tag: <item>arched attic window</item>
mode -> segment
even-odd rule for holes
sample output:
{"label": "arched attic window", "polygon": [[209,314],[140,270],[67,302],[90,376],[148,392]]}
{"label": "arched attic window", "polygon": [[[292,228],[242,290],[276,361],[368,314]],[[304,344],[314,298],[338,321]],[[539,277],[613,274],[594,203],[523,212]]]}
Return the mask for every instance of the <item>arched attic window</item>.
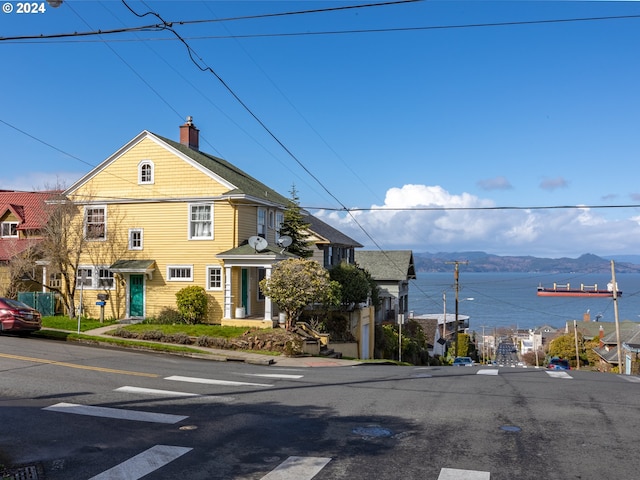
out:
{"label": "arched attic window", "polygon": [[148,160],[144,160],[138,164],[138,184],[154,184],[154,165],[152,161]]}

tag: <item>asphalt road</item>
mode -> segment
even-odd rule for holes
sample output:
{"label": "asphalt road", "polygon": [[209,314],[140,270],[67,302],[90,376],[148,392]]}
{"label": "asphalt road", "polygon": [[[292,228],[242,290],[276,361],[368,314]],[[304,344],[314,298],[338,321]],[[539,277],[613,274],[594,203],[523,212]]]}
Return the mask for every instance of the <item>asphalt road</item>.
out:
{"label": "asphalt road", "polygon": [[12,463],[38,467],[46,480],[167,479],[297,480],[368,479],[472,480],[561,479],[637,478],[637,434],[640,429],[640,378],[582,371],[554,372],[530,368],[356,366],[329,368],[288,368],[217,362],[68,344],[48,340],[0,336],[0,453]]}

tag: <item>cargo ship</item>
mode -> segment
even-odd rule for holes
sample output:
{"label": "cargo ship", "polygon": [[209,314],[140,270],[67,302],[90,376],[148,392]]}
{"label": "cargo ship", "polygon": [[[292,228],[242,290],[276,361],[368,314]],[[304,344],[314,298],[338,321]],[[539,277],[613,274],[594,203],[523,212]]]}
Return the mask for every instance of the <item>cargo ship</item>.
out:
{"label": "cargo ship", "polygon": [[[579,289],[575,288],[572,289],[570,283],[562,284],[553,283],[553,287],[549,288],[539,285],[537,289],[537,296],[560,297],[613,297],[614,294],[612,282],[607,284],[607,289],[598,289],[598,284],[590,285],[581,284]],[[616,297],[620,297],[622,295],[622,291],[616,290]]]}

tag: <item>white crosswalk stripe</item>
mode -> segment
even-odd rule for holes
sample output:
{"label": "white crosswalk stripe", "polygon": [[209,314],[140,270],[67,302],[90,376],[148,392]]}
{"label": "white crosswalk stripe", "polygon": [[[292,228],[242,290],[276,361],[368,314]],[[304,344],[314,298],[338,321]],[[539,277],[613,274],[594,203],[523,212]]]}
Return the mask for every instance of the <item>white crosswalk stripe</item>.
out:
{"label": "white crosswalk stripe", "polygon": [[442,468],[437,480],[490,480],[490,472],[477,471],[454,469],[446,468]]}
{"label": "white crosswalk stripe", "polygon": [[569,374],[564,371],[546,370],[545,372],[551,377],[553,378],[568,379],[574,379]]}
{"label": "white crosswalk stripe", "polygon": [[640,377],[636,377],[626,375],[622,377],[627,381],[635,383],[640,383]]}
{"label": "white crosswalk stripe", "polygon": [[203,398],[210,402],[221,402],[223,403],[235,401],[235,398],[230,396],[226,396],[206,395],[194,393],[145,388],[130,386],[124,386],[116,389],[114,391],[119,392],[136,394],[160,397],[185,398]]}
{"label": "white crosswalk stripe", "polygon": [[498,375],[499,371],[498,369],[481,369],[477,371],[478,376],[479,375]]}
{"label": "white crosswalk stripe", "polygon": [[244,382],[221,380],[201,378],[196,377],[176,376],[165,377],[165,380],[180,381],[185,382],[207,384],[213,385],[232,386],[247,386],[270,387],[274,386],[271,384],[267,384]]}
{"label": "white crosswalk stripe", "polygon": [[157,445],[133,457],[122,463],[93,477],[88,480],[137,480],[162,467],[192,450],[192,448],[176,446]]}
{"label": "white crosswalk stripe", "polygon": [[299,379],[304,377],[304,375],[282,374],[250,374],[246,373],[248,374],[241,374],[245,376],[262,377],[267,378],[288,379]]}
{"label": "white crosswalk stripe", "polygon": [[165,390],[144,388],[140,387],[128,386],[124,386],[116,389],[113,391],[119,392],[143,394],[158,396],[183,397],[197,397],[201,396],[200,394],[185,392],[171,391]]}
{"label": "white crosswalk stripe", "polygon": [[158,423],[175,424],[189,417],[187,416],[166,414],[151,412],[120,409],[105,407],[89,406],[62,402],[45,408],[43,410],[82,415],[136,421]]}
{"label": "white crosswalk stripe", "polygon": [[305,457],[291,456],[281,464],[260,480],[310,480],[322,470],[331,460],[331,458],[321,457]]}

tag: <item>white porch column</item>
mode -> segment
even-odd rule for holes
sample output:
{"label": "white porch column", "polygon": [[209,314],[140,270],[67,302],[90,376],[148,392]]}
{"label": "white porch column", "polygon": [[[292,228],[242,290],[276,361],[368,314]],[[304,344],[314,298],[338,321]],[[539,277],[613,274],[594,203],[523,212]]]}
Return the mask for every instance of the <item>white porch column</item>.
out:
{"label": "white porch column", "polygon": [[232,299],[231,290],[232,280],[231,276],[232,268],[230,267],[225,267],[225,275],[224,298],[224,318],[233,318],[231,314],[232,304]]}
{"label": "white porch column", "polygon": [[47,286],[49,285],[47,281],[47,267],[48,266],[44,265],[42,267],[42,292],[45,293],[46,293],[48,289]]}
{"label": "white porch column", "polygon": [[[272,319],[272,302],[270,297],[266,296],[265,295],[264,312],[264,320],[268,320],[271,321]],[[272,270],[272,266],[265,266],[265,278],[269,279],[271,275]]]}

